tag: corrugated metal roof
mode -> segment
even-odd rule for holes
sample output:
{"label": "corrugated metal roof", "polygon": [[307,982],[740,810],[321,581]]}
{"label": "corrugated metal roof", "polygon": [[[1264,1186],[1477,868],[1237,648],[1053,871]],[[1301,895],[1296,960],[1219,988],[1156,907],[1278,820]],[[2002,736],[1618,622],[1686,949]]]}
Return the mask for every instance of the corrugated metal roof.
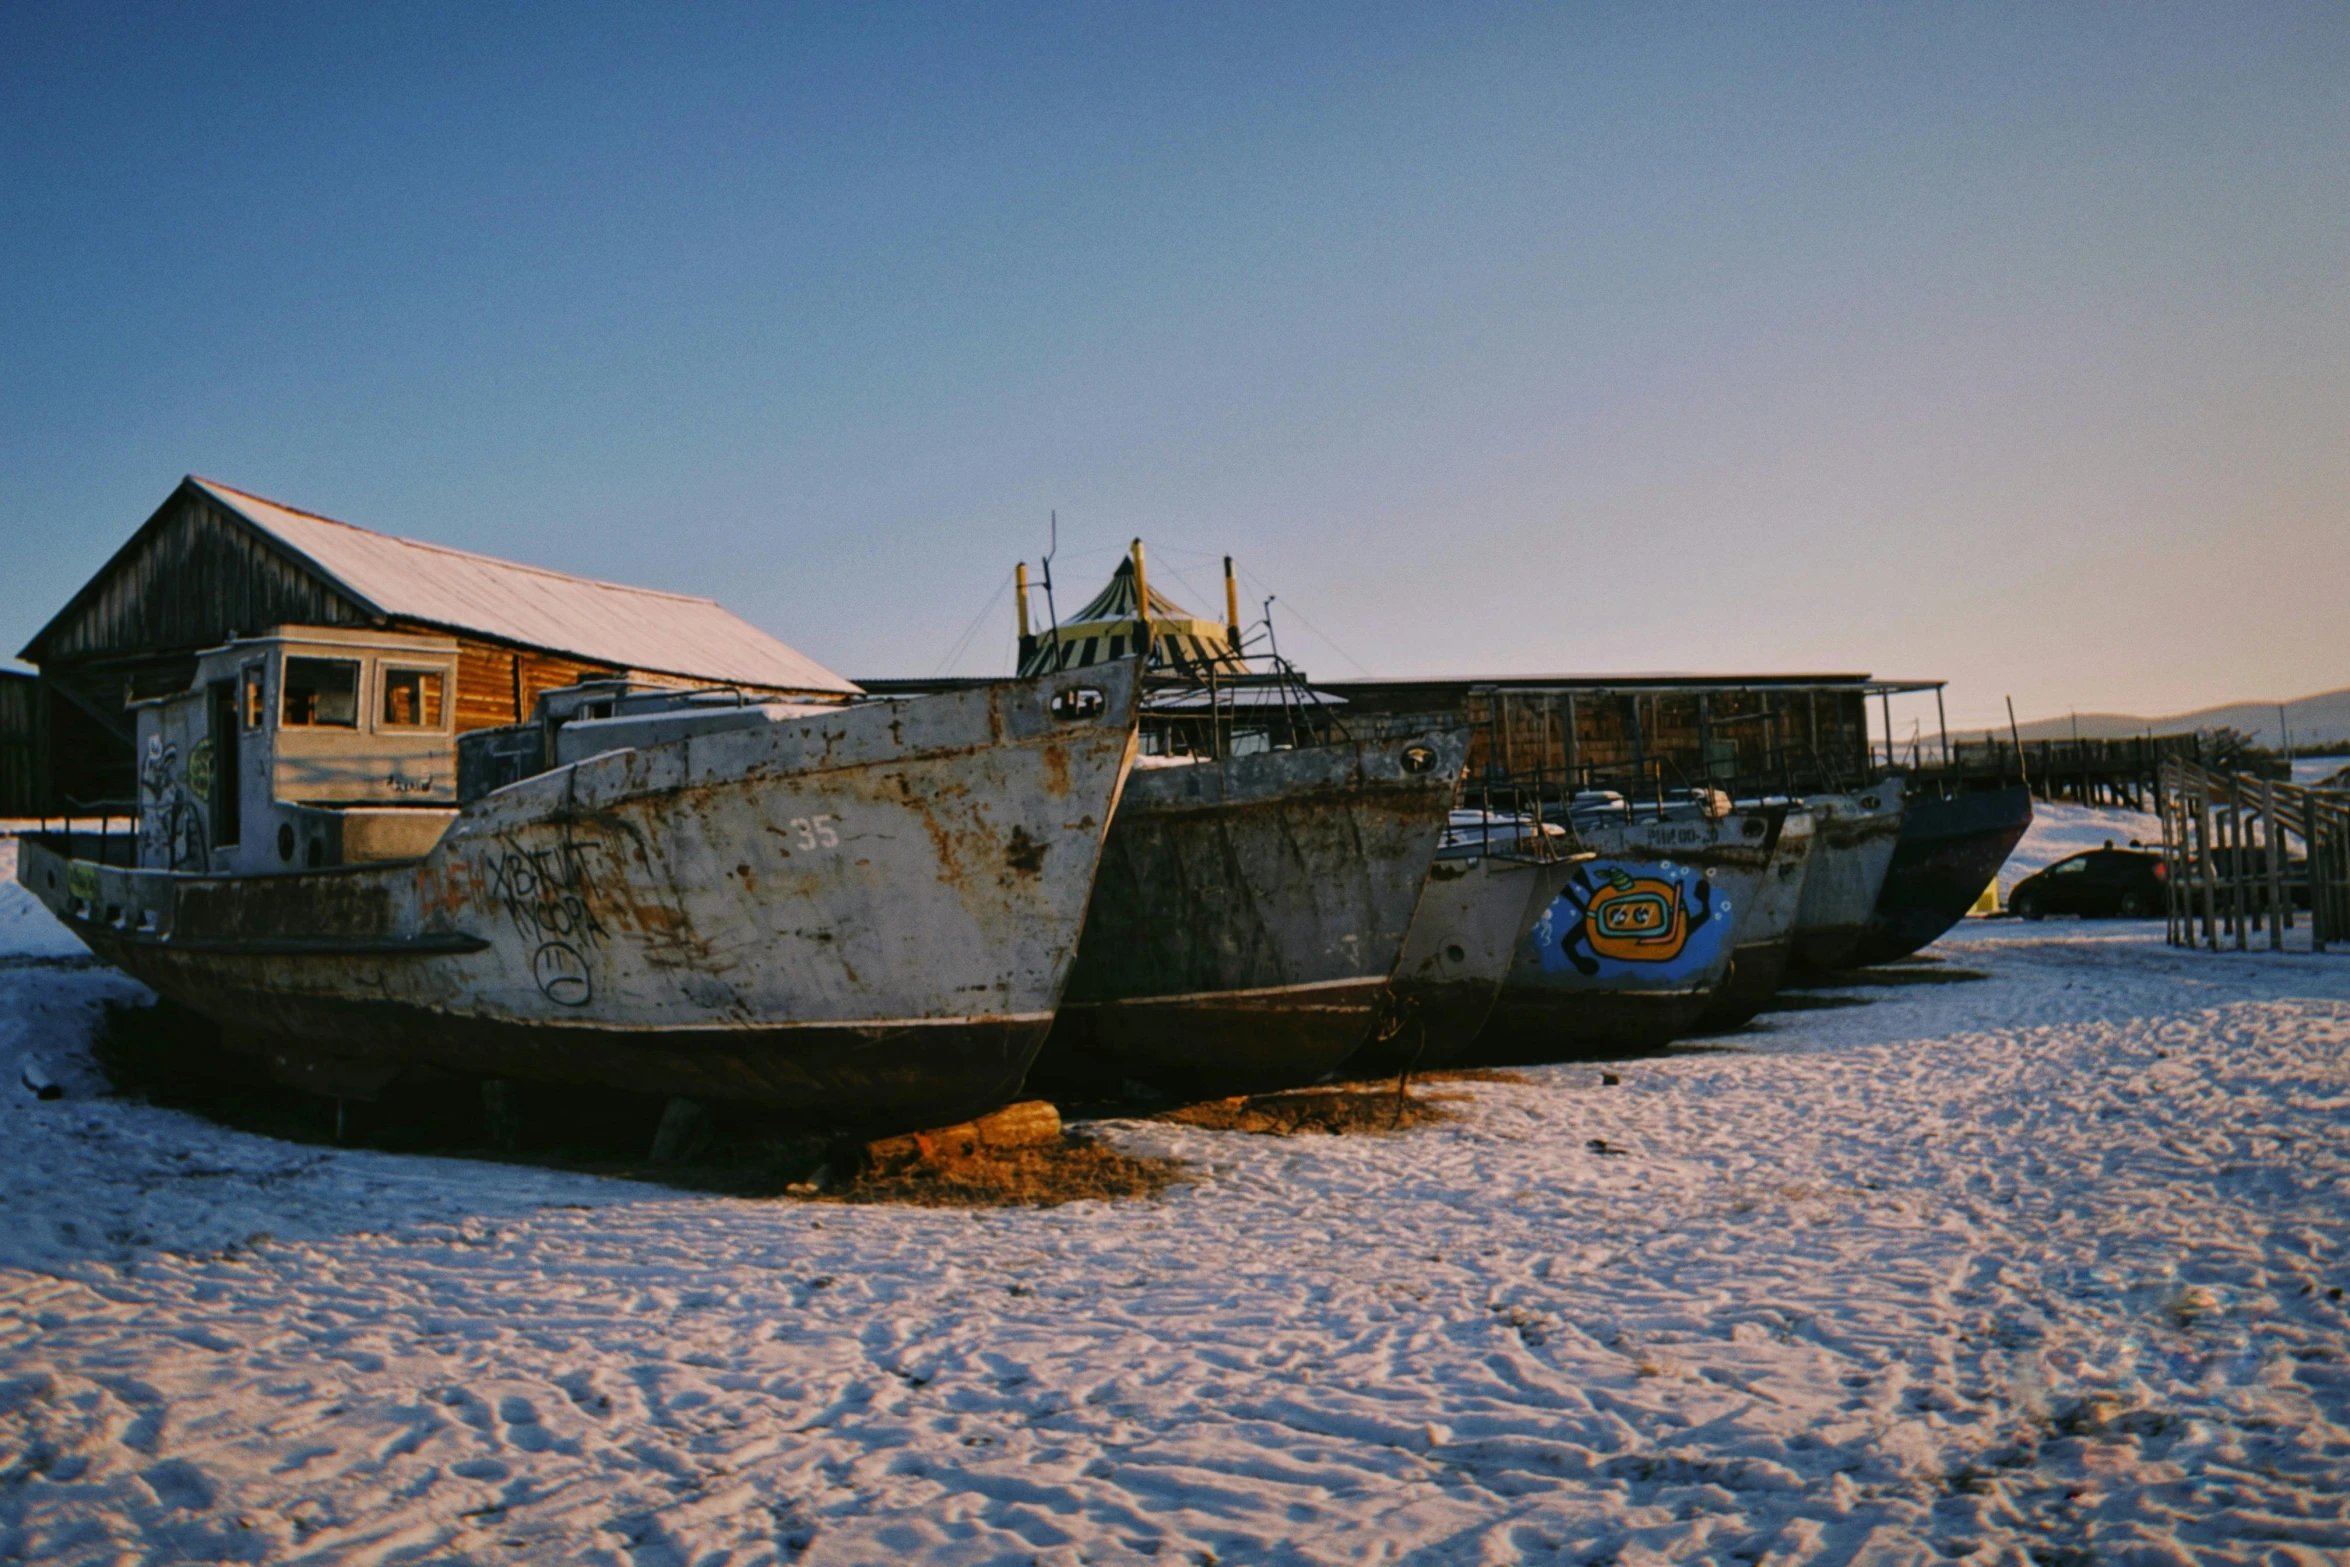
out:
{"label": "corrugated metal roof", "polygon": [[636,670],[791,690],[852,693],[857,686],[705,598],[608,583],[373,531],[287,507],[192,475],[189,481],[380,613]]}

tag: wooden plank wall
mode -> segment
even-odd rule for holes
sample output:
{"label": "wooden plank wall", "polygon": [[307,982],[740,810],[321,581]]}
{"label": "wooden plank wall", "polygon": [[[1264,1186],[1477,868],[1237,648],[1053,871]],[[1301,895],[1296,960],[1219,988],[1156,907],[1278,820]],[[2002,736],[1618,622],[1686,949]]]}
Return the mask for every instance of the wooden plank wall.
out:
{"label": "wooden plank wall", "polygon": [[42,708],[37,677],[10,671],[0,671],[0,817],[22,817],[39,813],[43,803],[38,790]]}
{"label": "wooden plank wall", "polygon": [[618,673],[610,668],[546,653],[460,636],[455,720],[458,733],[519,722],[529,715],[540,693],[588,680],[611,677]]}
{"label": "wooden plank wall", "polygon": [[183,489],[133,538],[123,555],[93,580],[27,654],[43,667],[220,645],[235,633],[251,634],[279,624],[358,626],[370,623],[362,608],[271,548],[196,491]]}

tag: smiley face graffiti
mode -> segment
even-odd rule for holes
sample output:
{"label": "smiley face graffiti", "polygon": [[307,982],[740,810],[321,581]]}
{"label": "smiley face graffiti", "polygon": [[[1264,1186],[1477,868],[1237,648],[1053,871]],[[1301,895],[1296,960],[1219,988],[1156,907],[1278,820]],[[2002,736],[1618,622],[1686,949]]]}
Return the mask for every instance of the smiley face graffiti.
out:
{"label": "smiley face graffiti", "polygon": [[1578,867],[1558,899],[1541,915],[1531,935],[1544,970],[1570,970],[1595,978],[1674,979],[1701,970],[1718,955],[1727,936],[1730,907],[1700,870],[1668,861],[1623,864],[1600,861]]}
{"label": "smiley face graffiti", "polygon": [[[1610,867],[1599,885],[1589,893],[1584,915],[1587,928],[1584,938],[1595,954],[1628,962],[1664,962],[1677,955],[1687,943],[1691,916],[1683,902],[1681,888],[1675,882],[1654,877],[1633,877],[1620,867]],[[1701,877],[1697,884],[1700,900],[1707,898],[1711,890]]]}

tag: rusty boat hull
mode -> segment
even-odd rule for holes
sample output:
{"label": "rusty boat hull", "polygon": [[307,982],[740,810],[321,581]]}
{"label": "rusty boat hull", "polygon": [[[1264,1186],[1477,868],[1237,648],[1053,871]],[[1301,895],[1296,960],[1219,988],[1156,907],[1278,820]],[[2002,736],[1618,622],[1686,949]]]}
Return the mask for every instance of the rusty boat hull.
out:
{"label": "rusty boat hull", "polygon": [[1758,888],[1738,918],[1731,969],[1698,1021],[1699,1031],[1714,1032],[1738,1029],[1760,1014],[1781,986],[1792,954],[1797,916],[1817,840],[1812,815],[1800,807],[1777,807],[1777,819],[1766,836],[1771,858]]}
{"label": "rusty boat hull", "polygon": [[1816,841],[1798,912],[1789,969],[1805,973],[1831,972],[1851,967],[1870,926],[1901,833],[1907,807],[1900,777],[1890,776],[1852,794],[1817,794],[1804,801],[1814,817]]}
{"label": "rusty boat hull", "polygon": [[1518,947],[1487,1026],[1471,1052],[1478,1061],[1517,1063],[1654,1050],[1694,1030],[1730,970],[1739,915],[1759,893],[1771,861],[1769,812],[1739,811],[1709,819],[1693,811],[1659,820],[1575,819],[1575,834],[1596,857],[1571,869],[1562,892],[1539,914]]}
{"label": "rusty boat hull", "polygon": [[1538,838],[1513,830],[1489,842],[1476,825],[1462,825],[1477,812],[1456,812],[1415,911],[1391,985],[1391,1008],[1348,1064],[1349,1068],[1386,1073],[1444,1068],[1461,1059],[1488,1022],[1522,936],[1562,889],[1573,860],[1539,858]]}
{"label": "rusty boat hull", "polygon": [[1406,737],[1355,740],[1135,770],[1118,805],[1068,991],[1038,1069],[1038,1081],[1081,1092],[1135,1080],[1184,1095],[1251,1092],[1316,1081],[1357,1051],[1379,1015],[1451,807],[1467,745],[1466,730],[1436,730]]}
{"label": "rusty boat hull", "polygon": [[556,1080],[757,1105],[811,1124],[873,1126],[939,1125],[1013,1096],[1044,1038],[1073,964],[1103,840],[1135,749],[1136,677],[1125,663],[927,698],[779,712],[775,722],[588,757],[506,786],[468,805],[422,859],[274,875],[226,877],[92,864],[72,839],[27,839],[18,877],[103,958],[221,1025],[227,1046],[259,1056],[282,1079],[341,1097],[368,1098],[398,1078],[453,1076]]}

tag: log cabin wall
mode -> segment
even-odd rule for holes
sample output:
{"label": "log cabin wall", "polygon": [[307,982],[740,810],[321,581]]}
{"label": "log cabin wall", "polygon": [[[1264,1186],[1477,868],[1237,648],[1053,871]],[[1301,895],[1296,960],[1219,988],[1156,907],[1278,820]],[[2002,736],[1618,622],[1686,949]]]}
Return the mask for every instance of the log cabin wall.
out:
{"label": "log cabin wall", "polygon": [[541,692],[622,673],[612,668],[530,649],[525,649],[460,635],[455,720],[458,733],[520,722],[529,716]]}
{"label": "log cabin wall", "polygon": [[0,817],[22,817],[39,813],[45,804],[38,786],[43,738],[41,690],[36,677],[11,671],[0,671]]}

